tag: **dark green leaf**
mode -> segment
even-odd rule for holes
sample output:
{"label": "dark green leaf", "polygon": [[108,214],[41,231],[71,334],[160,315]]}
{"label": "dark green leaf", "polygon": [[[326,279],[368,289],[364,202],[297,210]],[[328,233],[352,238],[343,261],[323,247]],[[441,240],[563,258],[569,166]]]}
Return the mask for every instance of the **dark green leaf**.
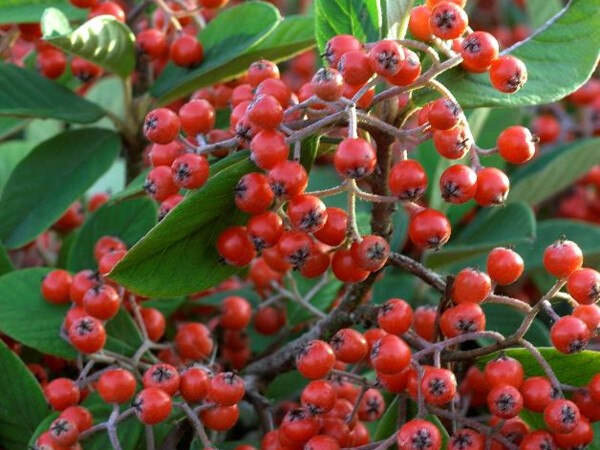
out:
{"label": "dark green leaf", "polygon": [[78,233],[71,247],[67,265],[68,269],[75,272],[85,269],[93,269],[97,265],[94,256],[94,247],[99,238],[106,236],[115,236],[122,240],[130,247],[143,237],[149,229],[156,224],[156,207],[152,200],[145,198],[141,198],[120,202],[122,203],[104,205],[92,214]]}
{"label": "dark green leaf", "polygon": [[533,212],[526,203],[513,203],[506,206],[482,210],[462,232],[448,245],[439,251],[429,254],[426,259],[427,265],[435,268],[444,267],[445,271],[480,264],[479,259],[487,257],[487,253],[493,248],[500,245],[514,244],[532,241],[536,234],[536,224]]}
{"label": "dark green leaf", "polygon": [[327,41],[335,35],[344,34],[354,35],[359,40],[364,43],[376,41],[381,37],[382,17],[381,6],[379,0],[315,0],[315,21],[317,43],[320,53],[324,53]]}
{"label": "dark green leaf", "polygon": [[64,26],[69,24],[66,18],[58,9],[49,8],[42,18],[42,26],[44,33],[44,40],[61,49],[90,61],[102,67],[108,71],[124,77],[129,76],[135,67],[135,38],[128,26],[111,16],[104,15],[96,17],[86,22],[72,32]]}
{"label": "dark green leaf", "polygon": [[378,441],[389,438],[391,435],[397,431],[398,409],[398,397],[396,396],[387,406],[384,414],[379,421],[378,425],[375,432],[373,436],[373,441]]}
{"label": "dark green leaf", "polygon": [[[588,350],[578,353],[569,355],[561,353],[553,348],[538,348],[540,352],[552,369],[561,383],[577,386],[583,386],[587,385],[592,377],[597,373],[600,366],[600,353]],[[528,350],[520,348],[514,348],[502,350],[505,354],[520,361],[523,366],[526,377],[545,375],[544,371]],[[497,352],[478,359],[478,365],[482,367],[489,361],[497,357],[499,353]]]}
{"label": "dark green leaf", "polygon": [[247,69],[248,62],[237,65],[238,57],[251,49],[275,29],[281,19],[277,9],[271,5],[263,2],[248,2],[233,7],[223,11],[200,32],[198,37],[204,48],[204,61],[199,67],[192,69],[181,68],[171,64],[166,67],[151,89],[151,94],[165,103],[188,94],[201,87],[212,84],[218,81],[234,77]]}
{"label": "dark green leaf", "polygon": [[[505,336],[513,335],[522,323],[525,316],[524,314],[514,309],[504,305],[496,304],[485,304],[481,306],[486,316],[486,330],[495,331],[499,332]],[[525,337],[527,339],[536,346],[547,346],[551,345],[548,328],[538,319],[535,318]]]}
{"label": "dark green leaf", "polygon": [[14,270],[14,267],[4,246],[0,242],[0,276],[5,274]]}
{"label": "dark green leaf", "polygon": [[43,14],[47,7],[52,7],[57,8],[71,20],[76,20],[85,19],[88,10],[74,7],[68,0],[3,0],[0,5],[0,25],[4,24],[21,23],[31,23],[40,22]]}
{"label": "dark green leaf", "polygon": [[[313,135],[309,137],[302,140],[301,145],[301,156],[300,161],[302,165],[303,165],[307,172],[311,171],[315,158],[316,158],[319,145],[320,135]],[[293,148],[291,151],[293,152]]]}
{"label": "dark green leaf", "polygon": [[106,349],[126,356],[133,356],[138,347],[142,344],[142,337],[132,317],[125,309],[121,308],[117,315],[107,322],[106,321],[105,327],[107,334]]}
{"label": "dark green leaf", "polygon": [[[457,98],[463,108],[508,106],[513,107],[551,103],[564,97],[577,89],[590,77],[597,64],[600,44],[600,0],[572,0],[558,19],[547,28],[542,28],[529,39],[510,48],[508,53],[522,59],[527,67],[529,80],[520,91],[511,95],[501,93],[492,87],[487,74],[469,74],[461,68],[453,69],[439,79]],[[422,91],[418,94],[419,102],[424,102],[431,98],[430,92]]]}
{"label": "dark green leaf", "polygon": [[158,297],[167,297],[184,295],[210,288],[240,270],[220,262],[215,246],[216,239],[222,230],[239,222],[244,216],[235,211],[233,191],[240,178],[254,169],[247,152],[239,152],[211,166],[211,178],[201,189],[188,193],[183,201],[129,251],[125,258],[117,265],[111,275],[113,279],[135,292],[144,295]]}
{"label": "dark green leaf", "polygon": [[537,205],[570,186],[583,175],[595,164],[600,163],[600,138],[577,141],[551,153],[533,162],[534,167],[528,168],[528,175],[521,178],[511,189],[508,201],[512,202],[523,201],[533,205]]}
{"label": "dark green leaf", "polygon": [[110,201],[111,203],[118,202],[122,201],[126,199],[137,197],[144,195],[144,189],[143,187],[147,176],[150,170],[146,169],[134,178],[123,190],[112,196]]}
{"label": "dark green leaf", "polygon": [[159,299],[152,299],[144,302],[142,307],[149,308],[154,308],[162,312],[164,316],[168,318],[176,312],[178,308],[187,302],[187,298],[183,296],[179,297]]}
{"label": "dark green leaf", "polygon": [[27,121],[19,118],[11,117],[0,117],[0,139],[3,139],[12,135],[16,133],[27,125]]}
{"label": "dark green leaf", "polygon": [[115,133],[105,130],[90,128],[65,132],[37,146],[18,165],[11,174],[0,199],[0,237],[8,248],[16,248],[28,243],[54,223],[74,201],[82,195],[102,174],[108,170],[118,154],[121,145],[119,137]]}
{"label": "dark green leaf", "polygon": [[[40,292],[40,288],[43,276],[51,270],[46,268],[34,268],[11,272],[0,277],[0,331],[30,347],[44,353],[72,359],[76,356],[75,350],[60,337],[60,332],[68,306],[59,306],[50,304],[43,299]],[[31,326],[31,318],[35,318],[35,326]]]}
{"label": "dark green leaf", "polygon": [[89,123],[97,120],[104,116],[105,112],[94,104],[80,97],[70,90],[30,70],[24,69],[8,63],[0,62],[0,116],[38,117],[43,118],[54,118],[77,123]]}
{"label": "dark green leaf", "polygon": [[0,342],[0,384],[0,396],[3,405],[0,409],[0,441],[5,450],[22,450],[27,447],[30,437],[42,419],[46,416],[48,409],[42,390],[32,373],[25,365],[21,359],[2,342]]}
{"label": "dark green leaf", "polygon": [[275,402],[280,400],[289,399],[291,394],[298,392],[306,386],[308,382],[305,378],[301,376],[299,372],[295,371],[291,371],[277,376],[269,385],[265,394],[267,398]]}

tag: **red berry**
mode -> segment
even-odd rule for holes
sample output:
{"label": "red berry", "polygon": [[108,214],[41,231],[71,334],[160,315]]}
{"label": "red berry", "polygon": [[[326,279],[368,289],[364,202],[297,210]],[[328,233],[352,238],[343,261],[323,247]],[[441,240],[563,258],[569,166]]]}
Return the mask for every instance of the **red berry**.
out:
{"label": "red berry", "polygon": [[125,13],[123,9],[120,5],[115,2],[109,1],[104,2],[95,4],[89,12],[88,19],[91,19],[97,16],[106,15],[110,15],[114,17],[119,21],[124,23],[126,21],[126,17]]}
{"label": "red berry", "polygon": [[462,66],[467,70],[473,72],[484,72],[488,70],[494,61],[498,58],[499,52],[499,45],[497,40],[492,34],[482,31],[477,31],[472,33],[463,39],[460,46],[460,52],[463,58]]}
{"label": "red berry", "polygon": [[322,380],[316,380],[310,382],[303,390],[301,396],[301,404],[305,407],[313,414],[323,414],[329,412],[333,407],[337,398],[336,392],[330,382]]}
{"label": "red berry", "polygon": [[537,377],[531,377],[524,380],[520,388],[524,403],[524,407],[532,411],[541,413],[548,404],[553,400],[557,398],[558,392],[552,385],[548,378],[539,376]]}
{"label": "red berry", "polygon": [[425,191],[427,187],[428,177],[421,163],[415,160],[407,159],[397,163],[392,167],[389,175],[388,184],[391,192],[401,200],[414,200],[420,197]]}
{"label": "red berry", "polygon": [[448,1],[442,1],[435,6],[431,11],[431,15],[429,25],[432,33],[439,38],[446,40],[459,38],[466,30],[468,26],[468,18],[466,12],[457,5]]}
{"label": "red berry", "polygon": [[258,333],[268,336],[271,336],[277,333],[285,324],[286,320],[285,313],[273,307],[267,306],[259,307],[254,316],[254,327]]}
{"label": "red berry", "polygon": [[184,153],[184,147],[181,143],[174,141],[165,145],[159,144],[153,144],[150,150],[149,155],[150,161],[153,167],[161,166],[162,165],[170,167],[176,158]]}
{"label": "red berry", "polygon": [[514,93],[521,89],[527,80],[527,70],[525,64],[519,59],[510,55],[502,56],[492,63],[489,73],[492,86],[501,92],[508,93]]}
{"label": "red berry", "polygon": [[157,388],[162,390],[172,397],[178,390],[180,382],[180,377],[176,368],[170,364],[160,363],[152,366],[145,372],[142,380],[144,388]]}
{"label": "red berry", "polygon": [[482,169],[477,174],[477,189],[474,198],[477,203],[482,206],[491,206],[504,204],[509,192],[510,183],[508,178],[504,172],[496,168],[491,167]]}
{"label": "red berry", "polygon": [[345,363],[352,364],[360,362],[367,354],[368,350],[368,345],[366,340],[363,335],[359,332],[350,328],[343,328],[336,333],[331,340],[330,344],[334,351],[337,360]]}
{"label": "red berry", "polygon": [[370,388],[365,393],[359,405],[358,411],[358,416],[359,420],[367,422],[372,422],[381,418],[385,410],[385,401],[381,393],[376,389]]}
{"label": "red berry", "polygon": [[102,257],[98,263],[98,269],[101,275],[106,277],[112,270],[116,265],[126,254],[126,250],[117,250],[106,254]]}
{"label": "red berry", "polygon": [[436,151],[443,157],[454,160],[463,158],[470,149],[472,145],[472,141],[467,132],[464,126],[460,125],[448,130],[436,130],[433,135],[433,140]]}
{"label": "red berry", "polygon": [[441,98],[433,102],[428,113],[428,120],[431,126],[436,130],[450,130],[458,125],[463,115],[459,105],[450,100],[445,98]]}
{"label": "red berry", "polygon": [[484,272],[470,268],[465,268],[458,273],[453,283],[451,295],[455,304],[468,303],[480,303],[488,297],[492,291],[491,282],[490,277]]}
{"label": "red berry", "polygon": [[402,48],[404,55],[404,62],[402,68],[394,75],[386,77],[387,82],[396,86],[407,86],[416,81],[421,74],[422,67],[418,55],[414,52],[406,48]]}
{"label": "red berry", "polygon": [[226,229],[219,235],[216,245],[220,255],[227,263],[236,267],[242,267],[248,265],[256,255],[256,252],[252,241],[245,227],[239,226],[234,226]]}
{"label": "red berry", "polygon": [[151,111],[147,114],[144,123],[144,133],[147,139],[158,144],[169,144],[177,138],[180,130],[180,121],[178,116],[172,110],[165,108],[159,108]]}
{"label": "red berry", "polygon": [[392,40],[381,40],[373,45],[370,49],[368,54],[370,68],[377,74],[385,77],[395,75],[403,68],[405,55],[399,44]]}
{"label": "red berry", "polygon": [[307,186],[308,180],[308,176],[304,168],[300,163],[293,161],[284,161],[274,166],[270,171],[268,175],[269,184],[275,196],[280,199],[289,199],[294,197],[303,193]]}
{"label": "red berry", "polygon": [[397,436],[397,444],[399,450],[441,450],[442,446],[442,439],[439,430],[431,422],[419,419],[414,419],[401,426]]}
{"label": "red berry", "polygon": [[206,134],[214,128],[216,119],[215,111],[212,105],[207,101],[203,99],[197,99],[184,104],[179,110],[178,114],[182,128],[189,137],[195,137],[199,134]]}
{"label": "red berry", "polygon": [[487,363],[484,370],[484,374],[485,380],[489,388],[493,388],[500,385],[510,385],[518,389],[523,384],[524,372],[521,363],[515,359],[502,354],[501,356]]}
{"label": "red berry", "polygon": [[594,430],[591,426],[589,420],[582,416],[577,426],[574,430],[566,434],[554,433],[553,436],[557,446],[561,448],[572,450],[576,450],[588,447],[594,440]]}
{"label": "red berry", "polygon": [[82,58],[78,57],[74,57],[71,61],[71,71],[76,78],[85,83],[90,82],[101,76],[103,71],[102,68]]}
{"label": "red berry", "polygon": [[209,400],[221,406],[230,406],[239,403],[245,395],[245,384],[242,378],[231,372],[221,372],[213,377],[210,381],[208,396]]}
{"label": "red berry", "polygon": [[369,63],[370,58],[363,50],[351,50],[342,55],[337,65],[337,68],[341,74],[345,82],[351,85],[362,85],[368,82],[373,75],[374,72]]}
{"label": "red berry", "polygon": [[281,217],[277,214],[271,211],[266,211],[266,212],[252,216],[248,221],[247,226],[247,231],[253,243],[257,250],[261,250],[265,248],[269,248],[276,245],[284,230]]}
{"label": "red berry", "polygon": [[497,284],[502,286],[511,284],[518,280],[522,274],[524,269],[524,262],[520,255],[511,249],[500,247],[496,247],[488,254],[487,263],[487,271],[491,279]]}
{"label": "red berry", "polygon": [[558,399],[556,400],[552,400],[544,410],[544,422],[549,429],[554,432],[563,434],[572,432],[577,426],[581,418],[579,410],[573,402],[563,399]]}
{"label": "red berry", "polygon": [[560,352],[568,354],[580,352],[586,348],[590,337],[590,332],[586,324],[581,320],[572,316],[565,316],[561,318],[552,326],[550,336],[554,347]]}
{"label": "red berry", "polygon": [[366,140],[359,138],[346,138],[339,144],[334,156],[334,165],[339,175],[343,178],[361,178],[372,173],[376,164],[376,154],[375,150]]}
{"label": "red berry", "polygon": [[537,430],[525,436],[521,442],[519,446],[519,450],[557,450],[557,447],[551,434],[544,430]]}
{"label": "red berry", "polygon": [[250,321],[252,312],[252,308],[249,302],[244,298],[237,296],[230,296],[223,299],[221,307],[221,316],[219,324],[224,328],[230,330],[242,330],[247,327]]}
{"label": "red berry", "polygon": [[583,255],[579,246],[574,242],[562,239],[548,246],[544,251],[543,262],[545,269],[552,275],[558,278],[566,278],[581,267],[583,262]]}
{"label": "red berry", "polygon": [[252,123],[262,129],[275,129],[280,125],[283,119],[283,108],[276,98],[270,95],[257,95],[252,102],[248,106],[246,114]]}
{"label": "red berry", "polygon": [[281,80],[272,78],[269,78],[264,80],[257,86],[255,94],[256,96],[265,95],[269,95],[275,98],[284,109],[290,104],[292,92],[285,82]]}
{"label": "red berry", "polygon": [[430,24],[431,14],[431,9],[425,5],[421,5],[413,8],[410,12],[408,27],[412,35],[416,38],[423,41],[429,41],[432,37]]}
{"label": "red berry", "polygon": [[78,441],[79,435],[79,431],[74,423],[64,418],[59,417],[51,423],[49,429],[51,438],[56,445],[60,447],[69,447],[73,445]]}
{"label": "red berry", "polygon": [[534,119],[531,125],[533,131],[541,144],[547,144],[554,143],[560,136],[562,130],[561,125],[557,118],[551,114],[542,114]]}
{"label": "red berry", "polygon": [[505,129],[499,136],[497,140],[497,146],[500,154],[503,159],[513,164],[522,164],[530,160],[535,155],[535,140],[530,132],[527,128],[520,126],[513,126]]}
{"label": "red berry", "polygon": [[440,317],[440,327],[443,334],[448,338],[456,337],[462,334],[484,331],[486,321],[484,312],[477,304],[471,303],[463,303],[444,311]]}
{"label": "red berry", "polygon": [[136,387],[136,381],[134,376],[129,371],[122,369],[112,369],[102,373],[96,386],[97,393],[106,403],[117,404],[121,404],[129,402],[135,393]]}
{"label": "red berry", "polygon": [[198,65],[203,61],[204,51],[203,47],[196,37],[184,34],[174,40],[171,44],[169,52],[171,59],[175,65],[183,67],[194,67]]}
{"label": "red berry", "polygon": [[60,413],[59,417],[66,419],[72,422],[77,428],[80,433],[85,431],[92,427],[93,423],[93,419],[92,415],[89,410],[83,407],[79,406],[70,406],[65,409]]}
{"label": "red berry", "polygon": [[88,314],[97,319],[102,320],[108,320],[112,318],[118,313],[121,303],[121,299],[117,291],[109,285],[105,284],[101,285],[97,285],[88,290],[84,296],[83,301],[84,308]]}
{"label": "red berry", "polygon": [[313,340],[303,347],[296,358],[296,365],[298,370],[304,377],[312,380],[325,377],[333,368],[336,360],[334,352],[330,345],[323,341],[319,340]]}
{"label": "red berry", "polygon": [[314,233],[315,237],[320,241],[326,244],[334,247],[340,245],[346,237],[348,226],[348,217],[346,211],[340,208],[332,207],[327,207],[326,210],[327,214],[327,218],[322,228],[318,230]]}
{"label": "red berry", "polygon": [[402,335],[407,332],[411,325],[413,317],[412,309],[408,303],[401,299],[392,298],[383,304],[379,310],[377,318],[380,327],[389,333],[397,335]]}
{"label": "red berry", "polygon": [[441,194],[445,201],[454,204],[462,204],[473,198],[477,189],[477,175],[473,169],[465,165],[453,165],[444,171],[440,177],[439,181]]}
{"label": "red berry", "polygon": [[205,426],[212,430],[219,431],[226,431],[233,427],[236,423],[239,417],[239,410],[237,405],[232,405],[230,406],[219,406],[209,409],[202,410],[200,414],[201,419]]}
{"label": "red berry", "polygon": [[286,414],[280,426],[280,443],[281,441],[281,434],[283,434],[284,438],[292,443],[301,444],[305,443],[318,433],[320,427],[318,422],[306,409],[294,409]]}
{"label": "red berry", "polygon": [[264,170],[271,170],[277,165],[286,161],[289,153],[289,148],[285,140],[285,135],[279,132],[272,130],[262,130],[250,141],[251,159],[258,167]]}
{"label": "red berry", "polygon": [[102,236],[96,243],[94,247],[94,256],[96,261],[100,261],[106,254],[117,251],[126,251],[127,247],[125,243],[120,239],[116,237],[112,236]]}
{"label": "red berry", "polygon": [[339,61],[342,55],[350,51],[358,51],[362,49],[362,45],[354,36],[348,35],[336,35],[329,40],[326,45],[324,56],[330,67],[337,67]]}
{"label": "red berry", "polygon": [[447,404],[454,398],[457,390],[457,382],[453,372],[446,369],[432,368],[426,371],[421,380],[421,388],[425,401],[429,404],[440,406]]}
{"label": "red berry", "polygon": [[311,438],[304,446],[304,450],[340,450],[340,445],[337,440],[329,436],[325,435],[318,435]]}
{"label": "red berry", "polygon": [[493,388],[487,395],[487,403],[491,413],[503,419],[509,419],[517,416],[520,412],[523,406],[523,400],[519,390],[510,385],[501,384]]}
{"label": "red berry", "polygon": [[202,156],[193,154],[184,154],[175,159],[171,167],[171,172],[174,182],[179,186],[186,189],[196,189],[202,187],[208,179],[209,175],[209,164],[206,158]]}
{"label": "red berry", "polygon": [[373,367],[377,372],[390,375],[400,372],[407,368],[410,362],[411,352],[407,344],[400,338],[394,335],[389,334],[384,336],[374,343],[370,352],[370,360]]}
{"label": "red berry", "polygon": [[592,334],[595,334],[600,325],[600,307],[596,304],[592,305],[580,305],[576,307],[573,311],[572,315],[577,318],[581,320],[585,323]]}
{"label": "red berry", "polygon": [[148,174],[144,185],[144,189],[149,196],[158,201],[163,201],[178,192],[179,188],[173,179],[170,168],[166,166],[158,166],[151,170]]}
{"label": "red berry", "polygon": [[299,270],[303,267],[309,257],[315,250],[315,245],[312,239],[307,233],[300,231],[293,230],[284,232],[278,242],[277,247],[282,258],[287,263]]}
{"label": "red berry", "polygon": [[201,401],[207,396],[210,384],[210,380],[208,375],[205,370],[199,367],[190,367],[181,374],[179,387],[181,396],[189,403],[196,403]]}
{"label": "red berry", "polygon": [[60,269],[55,269],[47,274],[42,280],[41,289],[42,295],[47,302],[54,304],[67,304],[70,300],[70,292],[73,280],[72,276],[67,271]]}
{"label": "red berry", "polygon": [[448,450],[484,450],[486,439],[484,435],[470,428],[462,428],[453,433],[448,442]]}
{"label": "red berry", "polygon": [[144,55],[150,60],[154,60],[160,58],[166,54],[168,46],[167,42],[167,38],[164,32],[155,28],[151,28],[142,31],[136,35],[136,45],[143,55]]}
{"label": "red berry", "polygon": [[251,214],[257,214],[265,212],[273,201],[274,195],[269,185],[269,179],[263,173],[254,172],[245,175],[240,179],[234,190],[235,196],[235,201],[237,208],[244,212]]}
{"label": "red berry", "polygon": [[41,74],[50,79],[55,79],[61,76],[65,72],[67,61],[64,53],[60,50],[52,48],[48,48],[39,52],[36,58],[36,66],[41,73]]}
{"label": "red berry", "polygon": [[252,63],[249,68],[247,75],[248,81],[252,87],[256,87],[265,80],[270,79],[279,79],[280,75],[279,70],[276,64],[270,61],[262,59]]}
{"label": "red berry", "polygon": [[579,304],[590,305],[596,303],[600,298],[600,273],[593,269],[589,268],[583,268],[575,271],[570,274],[567,281],[567,291]]}
{"label": "red berry", "polygon": [[375,235],[368,235],[363,237],[362,242],[355,242],[351,248],[351,253],[353,260],[357,263],[360,268],[370,272],[374,272],[382,269],[389,258],[390,248],[388,242],[382,237]]}
{"label": "red berry", "polygon": [[335,276],[341,281],[348,283],[356,283],[364,280],[369,276],[370,272],[361,268],[353,258],[351,250],[341,249],[335,252],[331,264],[332,270]]}
{"label": "red berry", "polygon": [[433,209],[425,209],[413,215],[410,219],[408,234],[411,241],[419,248],[438,248],[442,246],[449,240],[451,232],[451,227],[447,217],[442,213]]}
{"label": "red berry", "polygon": [[44,394],[47,401],[54,410],[61,411],[67,408],[67,407],[77,405],[80,400],[80,391],[75,382],[67,378],[57,378],[48,383],[44,388]]}
{"label": "red berry", "polygon": [[317,231],[323,227],[327,219],[327,213],[326,206],[320,198],[312,195],[298,195],[290,200],[288,204],[287,211],[288,216],[293,227],[302,231],[309,233]]}
{"label": "red berry", "polygon": [[320,98],[326,101],[336,101],[342,96],[344,87],[344,81],[342,76],[336,69],[330,68],[321,68],[316,72],[311,81],[311,85],[315,94]]}
{"label": "red berry", "polygon": [[172,400],[170,396],[161,389],[151,387],[143,389],[137,396],[133,404],[137,416],[140,421],[147,425],[155,425],[167,419],[171,412],[172,408]]}
{"label": "red berry", "polygon": [[196,360],[200,360],[209,356],[213,350],[214,344],[209,331],[204,324],[197,323],[187,323],[178,329],[174,339],[177,350],[182,357]]}
{"label": "red berry", "polygon": [[68,338],[72,345],[79,351],[86,354],[96,353],[103,348],[106,341],[106,332],[102,323],[97,319],[90,316],[86,316],[75,321],[68,330]]}

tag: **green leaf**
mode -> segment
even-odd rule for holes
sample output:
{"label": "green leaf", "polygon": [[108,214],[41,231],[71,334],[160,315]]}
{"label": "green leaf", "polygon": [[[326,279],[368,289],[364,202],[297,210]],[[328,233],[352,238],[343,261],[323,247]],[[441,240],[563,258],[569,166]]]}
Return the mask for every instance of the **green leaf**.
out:
{"label": "green leaf", "polygon": [[[102,78],[94,83],[85,93],[85,98],[90,101],[93,102],[105,110],[110,112],[118,118],[125,120],[125,111],[124,82],[117,76],[108,76]],[[91,125],[98,127],[116,130],[114,123],[109,118],[105,117]]]}
{"label": "green leaf", "polygon": [[26,126],[27,122],[28,121],[13,117],[0,117],[0,139],[3,139],[12,135],[16,133]]}
{"label": "green leaf", "polygon": [[0,116],[36,117],[45,118],[54,118],[77,123],[89,123],[98,120],[105,114],[102,109],[90,102],[80,97],[70,90],[30,70],[24,69],[8,63],[0,62]]}
{"label": "green leaf", "polygon": [[239,271],[239,269],[222,263],[214,245],[220,232],[227,227],[238,223],[244,216],[238,213],[234,205],[233,191],[240,178],[247,173],[255,170],[253,164],[249,161],[247,152],[238,152],[230,157],[220,161],[211,167],[211,178],[201,189],[189,192],[182,202],[128,252],[126,256],[115,268],[111,274],[112,278],[132,291],[143,295],[157,297],[168,297],[184,295],[206,289],[213,286]]}
{"label": "green leaf", "polygon": [[32,148],[27,142],[19,140],[14,140],[12,141],[8,141],[0,144],[0,193],[1,193],[11,173],[21,160],[25,158]]}
{"label": "green leaf", "polygon": [[4,450],[21,450],[26,448],[30,437],[40,422],[46,416],[48,409],[41,387],[30,370],[25,365],[21,359],[2,342],[0,342],[0,372],[2,376],[0,380],[0,397],[3,405],[0,409],[0,441]]}
{"label": "green leaf", "polygon": [[533,205],[537,205],[569,187],[589,170],[592,165],[600,163],[600,139],[591,139],[579,140],[549,154],[544,155],[533,163],[534,167],[528,168],[528,174],[512,186],[508,202],[523,201]]}
{"label": "green leaf", "polygon": [[[45,301],[41,295],[40,288],[43,277],[52,270],[48,268],[32,268],[11,272],[0,277],[0,332],[4,333],[27,346],[35,349],[41,352],[73,360],[77,354],[73,347],[60,337],[60,331],[69,305],[53,305]],[[115,317],[106,323],[107,338],[106,349],[129,356],[133,354],[142,341],[141,337],[131,317],[125,310],[121,309]],[[31,326],[31,319],[35,317],[35,326]]]}
{"label": "green leaf", "polygon": [[165,103],[184,96],[201,87],[234,77],[247,69],[248,63],[238,64],[238,57],[251,49],[272,32],[281,20],[278,10],[270,4],[262,2],[248,2],[233,7],[223,11],[214,19],[199,33],[198,37],[204,48],[204,62],[196,68],[192,69],[177,67],[173,64],[169,64],[164,70],[151,88],[151,94]]}
{"label": "green leaf", "polygon": [[112,196],[109,202],[111,203],[118,202],[131,198],[137,197],[145,195],[143,187],[148,174],[151,169],[145,169],[130,182],[123,190]]}
{"label": "green leaf", "polygon": [[143,305],[146,308],[154,308],[162,312],[164,316],[168,318],[176,312],[178,308],[187,302],[187,298],[184,296],[179,297],[171,298],[156,299],[152,299],[144,302]]}
{"label": "green leaf", "polygon": [[382,17],[381,6],[379,0],[315,0],[315,21],[317,45],[321,54],[324,53],[327,41],[334,36],[340,34],[348,34],[353,35],[363,43],[376,41],[381,37]]}
{"label": "green leaf", "polygon": [[7,252],[6,249],[2,243],[0,243],[0,276],[5,274],[14,270],[14,267],[12,261],[11,261]]}
{"label": "green leaf", "polygon": [[397,431],[398,409],[398,396],[395,396],[391,402],[387,406],[383,415],[380,419],[377,427],[375,432],[373,436],[373,441],[379,441],[387,438]]}
{"label": "green leaf", "polygon": [[290,371],[276,376],[269,385],[265,394],[266,397],[274,402],[290,398],[290,395],[295,392],[298,392],[304,388],[309,382],[297,371]]}
{"label": "green leaf", "polygon": [[[600,45],[600,0],[572,0],[557,20],[548,27],[541,29],[529,39],[517,44],[509,49],[508,53],[521,59],[526,64],[529,78],[524,87],[515,94],[503,94],[493,88],[490,83],[488,74],[470,74],[460,68],[453,69],[438,78],[457,98],[463,108],[490,107],[508,106],[513,107],[551,103],[564,97],[574,91],[588,80],[597,64]],[[432,98],[431,91],[422,91],[416,96],[422,104]]]}
{"label": "green leaf", "polygon": [[411,10],[415,4],[415,0],[384,0],[383,5],[385,10],[386,26],[387,32],[386,37],[390,39],[403,39],[406,34]]}
{"label": "green leaf", "polygon": [[[33,268],[11,272],[0,277],[0,331],[18,341],[43,353],[49,354],[74,360],[77,352],[59,336],[68,306],[52,305],[45,301],[41,295],[40,290],[42,279],[52,269],[44,268]],[[32,318],[35,318],[35,326],[31,325]]]}
{"label": "green leaf", "polygon": [[31,241],[55,222],[74,201],[84,193],[102,174],[108,170],[118,154],[121,145],[119,137],[115,133],[105,130],[90,128],[65,132],[36,146],[18,165],[11,174],[0,197],[0,238],[9,249],[17,248]]}
{"label": "green leaf", "polygon": [[544,24],[549,19],[559,12],[562,7],[562,2],[559,0],[528,0],[526,3],[526,7],[530,21],[531,26],[536,29]]}
{"label": "green leaf", "polygon": [[430,253],[426,259],[427,265],[433,268],[443,268],[449,271],[468,266],[482,265],[481,261],[482,257],[484,265],[488,251],[497,246],[527,242],[531,242],[536,234],[536,224],[534,214],[530,207],[523,202],[509,204],[503,207],[481,210],[473,220],[451,243],[435,253]]}
{"label": "green leaf", "polygon": [[[486,330],[496,331],[505,336],[513,335],[522,323],[525,316],[523,313],[507,306],[498,304],[483,304],[482,307],[486,316]],[[552,345],[549,336],[549,330],[540,320],[534,319],[531,326],[525,336],[534,346],[548,346]]]}
{"label": "green leaf", "polygon": [[[333,277],[309,302],[318,309],[324,312],[329,308],[338,295],[343,284]],[[294,326],[307,320],[315,317],[312,313],[291,299],[286,300],[287,312],[287,320],[289,325]],[[304,296],[309,292],[312,287],[320,281],[320,279],[313,280],[307,279],[301,276],[295,276],[300,293]]]}
{"label": "green leaf", "polygon": [[[313,166],[314,161],[317,155],[319,145],[320,135],[313,135],[306,138],[301,141],[301,155],[300,162],[304,167],[309,174]],[[293,147],[291,151],[293,152]]]}
{"label": "green leaf", "polygon": [[[544,348],[537,348],[546,360],[561,383],[576,386],[586,386],[592,377],[597,373],[600,366],[600,353],[588,350],[570,355],[561,353],[553,348]],[[545,375],[545,372],[527,349],[519,348],[513,348],[502,350],[505,354],[520,361],[523,366],[526,377]],[[484,367],[487,362],[497,357],[500,352],[498,352],[479,358],[477,362],[480,367]]]}
{"label": "green leaf", "polygon": [[143,237],[148,230],[156,224],[156,207],[152,200],[145,198],[122,201],[121,203],[104,205],[92,214],[78,233],[70,249],[67,265],[68,269],[75,272],[85,269],[94,269],[97,265],[94,255],[94,247],[99,238],[106,236],[115,236],[122,240],[130,247]]}
{"label": "green leaf", "polygon": [[62,13],[54,8],[49,8],[42,18],[42,25],[44,33],[44,40],[63,50],[81,57],[102,67],[108,71],[125,77],[131,74],[135,67],[135,38],[129,27],[112,16],[106,15],[95,17],[71,32],[65,26],[66,19]]}
{"label": "green leaf", "polygon": [[16,23],[35,23],[40,21],[45,10],[49,7],[53,7],[59,9],[68,19],[75,20],[85,19],[88,10],[75,7],[67,0],[3,0],[0,5],[0,25]]}

